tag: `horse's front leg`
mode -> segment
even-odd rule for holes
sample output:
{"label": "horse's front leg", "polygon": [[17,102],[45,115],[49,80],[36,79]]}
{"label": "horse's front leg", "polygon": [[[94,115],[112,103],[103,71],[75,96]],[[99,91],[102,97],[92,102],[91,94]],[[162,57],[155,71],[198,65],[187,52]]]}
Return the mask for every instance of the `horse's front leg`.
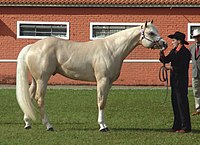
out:
{"label": "horse's front leg", "polygon": [[111,85],[109,79],[105,78],[103,78],[97,81],[97,97],[98,113],[98,123],[100,127],[100,129],[98,130],[103,131],[108,131],[108,128],[106,124],[105,123],[104,114],[104,110],[106,103],[108,93],[111,87]]}

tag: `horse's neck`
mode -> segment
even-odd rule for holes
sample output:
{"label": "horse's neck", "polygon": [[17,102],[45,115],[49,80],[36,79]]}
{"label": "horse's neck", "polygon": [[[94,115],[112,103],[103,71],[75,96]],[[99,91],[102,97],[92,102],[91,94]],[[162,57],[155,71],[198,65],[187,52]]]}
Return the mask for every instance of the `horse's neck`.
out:
{"label": "horse's neck", "polygon": [[139,45],[139,41],[140,37],[141,34],[140,29],[139,27],[135,27],[135,28],[128,29],[124,31],[117,33],[107,38],[111,51],[113,51],[113,55],[114,54],[117,56],[123,58],[121,59],[125,59],[132,50],[138,45]]}

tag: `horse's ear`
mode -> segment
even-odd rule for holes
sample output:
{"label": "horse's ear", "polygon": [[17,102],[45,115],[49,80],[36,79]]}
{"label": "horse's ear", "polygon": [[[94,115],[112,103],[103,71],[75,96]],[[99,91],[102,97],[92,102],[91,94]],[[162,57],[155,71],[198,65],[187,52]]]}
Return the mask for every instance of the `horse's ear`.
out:
{"label": "horse's ear", "polygon": [[153,20],[151,20],[152,25],[153,24]]}
{"label": "horse's ear", "polygon": [[145,23],[145,29],[147,26],[147,20]]}

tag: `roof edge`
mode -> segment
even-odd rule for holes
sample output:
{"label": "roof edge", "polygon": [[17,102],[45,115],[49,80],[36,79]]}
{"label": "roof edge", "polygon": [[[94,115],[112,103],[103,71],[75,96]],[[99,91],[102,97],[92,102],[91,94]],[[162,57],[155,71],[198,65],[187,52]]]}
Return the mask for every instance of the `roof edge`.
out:
{"label": "roof edge", "polygon": [[133,5],[121,5],[113,4],[115,5],[109,4],[0,4],[0,7],[98,7],[103,8],[101,7],[116,8],[142,8],[151,7],[155,8],[164,7],[177,7],[181,8],[179,7],[186,8],[199,8],[200,6],[200,5],[196,4],[195,5],[193,4],[172,4],[174,5],[167,4],[161,5],[163,4],[150,4],[146,5],[148,4],[140,5],[139,4]]}

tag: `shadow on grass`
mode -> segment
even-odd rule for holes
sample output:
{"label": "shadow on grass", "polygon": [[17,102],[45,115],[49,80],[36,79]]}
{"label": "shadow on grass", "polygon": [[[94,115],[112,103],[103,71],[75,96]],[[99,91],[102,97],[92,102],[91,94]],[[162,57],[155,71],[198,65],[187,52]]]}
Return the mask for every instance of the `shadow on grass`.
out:
{"label": "shadow on grass", "polygon": [[63,122],[61,123],[52,123],[55,125],[65,125],[69,124],[74,125],[78,125],[89,124],[86,122]]}
{"label": "shadow on grass", "polygon": [[18,122],[0,122],[0,125],[17,125],[22,124],[23,125],[25,123],[21,122],[20,123]]}
{"label": "shadow on grass", "polygon": [[[169,132],[170,133],[169,129],[170,130],[171,129],[162,128],[156,129],[158,128],[113,128],[110,130],[117,131],[121,131],[119,132],[124,131],[132,131],[147,132]],[[193,133],[200,134],[200,130],[194,129],[193,129],[191,133]],[[173,133],[172,131],[171,133]]]}
{"label": "shadow on grass", "polygon": [[[164,132],[169,133],[173,133],[175,132],[170,132],[169,129],[163,128],[158,128],[160,129],[154,128],[108,128],[111,130],[107,132],[124,132],[122,131],[127,132]],[[82,131],[96,131],[94,130],[98,131],[98,128],[76,128],[72,127],[74,128],[67,128],[66,130]],[[191,133],[198,134],[200,134],[200,130],[193,129]],[[59,131],[63,131],[65,130],[61,130]]]}
{"label": "shadow on grass", "polygon": [[[54,131],[58,132],[56,131],[60,132],[69,130],[76,131],[98,131],[98,128],[89,128],[79,127],[75,125],[82,125],[87,124],[89,123],[77,122],[65,122],[63,123],[55,123],[53,124],[57,129]],[[163,128],[109,128],[110,131],[107,132],[164,132],[172,133],[174,132],[170,132],[169,129]],[[22,122],[0,122],[0,125],[24,125],[24,123]],[[198,134],[200,134],[200,130],[194,129],[193,129],[191,133]],[[34,127],[36,125],[42,125],[42,123],[36,122],[38,123],[33,123]],[[74,125],[71,127],[64,127],[66,125]],[[59,129],[60,127],[61,124],[63,127],[62,129]]]}

